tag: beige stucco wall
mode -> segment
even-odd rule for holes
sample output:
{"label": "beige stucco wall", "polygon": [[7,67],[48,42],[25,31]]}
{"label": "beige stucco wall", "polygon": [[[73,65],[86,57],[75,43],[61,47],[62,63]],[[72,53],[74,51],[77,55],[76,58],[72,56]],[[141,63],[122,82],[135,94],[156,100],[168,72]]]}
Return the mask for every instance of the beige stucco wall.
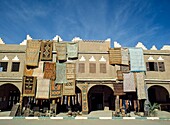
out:
{"label": "beige stucco wall", "polygon": [[[22,94],[22,79],[24,70],[25,60],[25,56],[26,46],[24,45],[8,45],[4,44],[6,45],[1,45],[0,48],[0,62],[8,62],[7,72],[0,72],[0,85],[7,84],[12,84],[16,86],[20,91]],[[12,62],[20,62],[19,72],[11,72],[12,64]],[[14,57],[15,57],[17,56],[19,60],[17,61],[11,60],[14,59]],[[1,60],[6,56],[7,56],[9,60]]]}
{"label": "beige stucco wall", "polygon": [[[76,74],[76,78],[79,79],[115,79],[116,77],[116,75],[115,66],[110,65],[109,62],[109,57],[108,50],[110,46],[110,42],[108,41],[101,42],[93,41],[83,41],[79,42],[79,54],[78,59],[74,62],[76,62],[76,70],[77,68]],[[91,63],[95,63],[96,65],[96,73],[89,73],[89,64]],[[84,63],[85,65],[85,73],[79,73],[78,71],[79,67],[79,63]],[[102,63],[106,64],[106,73],[100,73],[100,63]],[[85,59],[85,61],[80,61],[81,57],[84,57]],[[92,57],[93,56],[95,60],[96,61],[90,61],[90,60]],[[98,61],[103,57],[106,61]]]}
{"label": "beige stucco wall", "polygon": [[[165,72],[155,71],[146,71],[146,79],[157,79],[166,80],[170,80],[170,74],[169,76],[170,72],[170,51],[166,50],[167,51],[163,50],[145,50],[144,53],[144,58],[145,62],[164,62],[165,68]],[[162,61],[158,60],[158,59],[160,56],[165,60]],[[148,60],[148,59],[150,56],[153,57],[154,60]]]}

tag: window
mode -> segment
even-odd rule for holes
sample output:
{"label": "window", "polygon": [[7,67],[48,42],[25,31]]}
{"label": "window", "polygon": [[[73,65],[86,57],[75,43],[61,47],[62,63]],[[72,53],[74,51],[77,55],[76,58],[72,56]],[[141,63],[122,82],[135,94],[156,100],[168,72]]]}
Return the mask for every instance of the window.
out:
{"label": "window", "polygon": [[18,72],[19,70],[20,62],[12,62],[12,70],[10,71],[14,72]]}
{"label": "window", "polygon": [[90,63],[89,68],[89,72],[92,73],[96,73],[96,64],[94,63]]}
{"label": "window", "polygon": [[0,72],[6,72],[7,70],[8,62],[0,62]]}
{"label": "window", "polygon": [[158,62],[159,71],[164,72],[165,70],[164,62]]}
{"label": "window", "polygon": [[157,62],[146,62],[146,65],[147,71],[158,71],[158,69]]}
{"label": "window", "polygon": [[78,72],[81,73],[85,73],[85,64],[83,63],[79,63],[79,67]]}
{"label": "window", "polygon": [[100,64],[100,73],[106,73],[106,64]]}
{"label": "window", "polygon": [[164,62],[146,62],[146,65],[147,71],[158,71],[159,68],[159,71],[164,72],[165,70]]}

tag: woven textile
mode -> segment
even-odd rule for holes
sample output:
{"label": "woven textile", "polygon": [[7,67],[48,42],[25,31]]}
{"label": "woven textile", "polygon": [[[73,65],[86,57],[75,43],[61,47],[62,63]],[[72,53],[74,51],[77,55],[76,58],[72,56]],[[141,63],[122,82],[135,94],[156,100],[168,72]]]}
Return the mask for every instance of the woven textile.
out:
{"label": "woven textile", "polygon": [[78,56],[78,43],[67,43],[67,54],[68,58],[77,58]]}
{"label": "woven textile", "polygon": [[24,74],[26,76],[32,76],[33,75],[33,71],[35,70],[31,69],[27,69],[27,67],[25,65]]}
{"label": "woven textile", "polygon": [[66,75],[67,79],[75,79],[75,74],[76,74],[75,70],[76,72],[76,67],[75,63],[66,63],[66,73],[67,77]]}
{"label": "woven textile", "polygon": [[139,100],[142,99],[146,99],[146,94],[145,87],[144,76],[144,72],[138,72],[140,73],[136,73],[136,77],[137,87],[137,95]]}
{"label": "woven textile", "polygon": [[88,84],[84,84],[81,86],[82,90],[82,99],[81,97],[82,105],[82,112],[88,112],[88,100],[87,96],[88,88]]}
{"label": "woven textile", "polygon": [[37,85],[36,98],[39,99],[49,99],[49,94],[50,84],[50,80],[48,79],[44,79],[40,78],[38,79],[37,80]]}
{"label": "woven textile", "polygon": [[41,46],[41,57],[40,55],[41,59],[42,60],[52,60],[52,54],[53,46],[53,42],[47,41],[42,41]]}
{"label": "woven textile", "polygon": [[121,51],[122,60],[121,64],[125,65],[129,65],[129,53],[128,55],[129,52],[127,48],[122,48]]}
{"label": "woven textile", "polygon": [[44,75],[44,79],[48,79],[55,80],[56,76],[56,63],[50,62],[45,62]]}
{"label": "woven textile", "polygon": [[55,98],[63,96],[62,95],[62,84],[55,84],[55,81],[51,80],[50,85],[50,98]]}
{"label": "woven textile", "polygon": [[123,80],[123,74],[121,70],[117,70],[117,80]]}
{"label": "woven textile", "polygon": [[123,91],[123,84],[115,84],[113,85],[114,87],[114,95],[125,95],[125,93]]}
{"label": "woven textile", "polygon": [[67,83],[65,84],[63,84],[63,95],[75,95],[75,79],[67,79]]}
{"label": "woven textile", "polygon": [[67,52],[67,48],[66,43],[56,43],[57,59],[58,60],[67,60],[67,55],[66,57]]}
{"label": "woven textile", "polygon": [[36,77],[30,76],[25,76],[23,80],[24,80],[23,83],[23,96],[35,96],[35,92],[36,82]]}
{"label": "woven textile", "polygon": [[29,40],[27,42],[26,57],[26,65],[33,66],[38,66],[39,53],[41,42],[37,41],[33,40],[35,41]]}
{"label": "woven textile", "polygon": [[135,86],[135,84],[134,73],[123,73],[124,80],[123,83],[123,91],[126,92],[135,92],[136,91]]}
{"label": "woven textile", "polygon": [[130,66],[121,65],[120,68],[120,69],[123,73],[127,73],[130,72]]}
{"label": "woven textile", "polygon": [[43,70],[44,62],[42,61],[40,61],[37,69],[36,67],[33,72],[33,76],[36,76],[38,78],[43,78],[44,75]]}
{"label": "woven textile", "polygon": [[109,63],[112,64],[121,64],[122,62],[121,49],[122,48],[113,48],[111,49],[110,47],[109,52]]}
{"label": "woven textile", "polygon": [[143,51],[141,48],[129,48],[130,56],[130,66],[131,70],[130,68],[131,72],[135,72],[146,71],[146,67],[144,62]]}
{"label": "woven textile", "polygon": [[56,63],[56,79],[55,83],[67,83],[66,74],[66,64],[64,63]]}

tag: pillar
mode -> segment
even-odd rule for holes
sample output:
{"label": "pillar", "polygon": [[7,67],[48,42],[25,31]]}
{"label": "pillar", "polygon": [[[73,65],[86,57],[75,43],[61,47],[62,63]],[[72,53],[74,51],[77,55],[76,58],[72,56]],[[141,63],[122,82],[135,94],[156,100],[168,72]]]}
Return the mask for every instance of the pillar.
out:
{"label": "pillar", "polygon": [[120,112],[119,99],[119,95],[116,95],[115,104],[115,110],[116,112]]}
{"label": "pillar", "polygon": [[22,111],[23,98],[22,94],[20,94],[20,102],[19,100],[20,106],[19,111],[19,115],[21,115]]}
{"label": "pillar", "polygon": [[87,97],[88,89],[88,84],[83,84],[81,85],[82,95],[82,114],[88,114],[89,109],[88,108],[88,95]]}

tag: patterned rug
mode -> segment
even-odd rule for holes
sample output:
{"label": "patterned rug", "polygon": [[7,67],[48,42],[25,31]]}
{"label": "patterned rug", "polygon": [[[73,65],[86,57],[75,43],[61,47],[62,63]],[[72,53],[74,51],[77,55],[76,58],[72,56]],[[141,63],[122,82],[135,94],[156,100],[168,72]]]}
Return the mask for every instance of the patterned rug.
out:
{"label": "patterned rug", "polygon": [[47,41],[42,41],[41,46],[41,55],[40,56],[41,60],[52,60],[52,54],[53,46],[53,42]]}
{"label": "patterned rug", "polygon": [[44,79],[48,79],[55,80],[56,76],[56,63],[52,62],[45,62],[44,75]]}
{"label": "patterned rug", "polygon": [[75,79],[67,79],[67,83],[65,84],[63,84],[63,95],[75,95]]}
{"label": "patterned rug", "polygon": [[121,51],[122,60],[121,64],[125,65],[129,65],[129,50],[126,48],[122,48]]}
{"label": "patterned rug", "polygon": [[123,83],[123,91],[126,92],[135,92],[136,90],[135,84],[134,73],[123,73],[124,80]]}
{"label": "patterned rug", "polygon": [[122,48],[113,48],[111,49],[110,47],[109,52],[109,63],[112,64],[121,64],[122,62],[121,49]]}
{"label": "patterned rug", "polygon": [[137,87],[137,95],[139,100],[142,99],[146,99],[146,97],[145,84],[146,84],[144,80],[144,72],[138,72],[140,73],[136,73],[136,77]]}
{"label": "patterned rug", "polygon": [[67,52],[67,48],[66,43],[56,43],[57,59],[58,60],[67,60],[67,54],[66,56]]}
{"label": "patterned rug", "polygon": [[49,99],[49,94],[50,84],[50,80],[48,79],[43,79],[39,78],[38,80],[37,78],[37,86],[36,95],[36,99]]}
{"label": "patterned rug", "polygon": [[123,84],[119,84],[117,83],[113,85],[114,87],[114,95],[125,95],[125,93],[123,91]]}
{"label": "patterned rug", "polygon": [[57,98],[62,96],[62,84],[55,84],[55,81],[51,80],[50,85],[50,98]]}
{"label": "patterned rug", "polygon": [[67,43],[67,54],[68,58],[77,58],[78,56],[78,43]]}
{"label": "patterned rug", "polygon": [[143,51],[141,48],[129,48],[130,56],[130,66],[131,72],[141,72],[146,71],[146,67],[144,62]]}
{"label": "patterned rug", "polygon": [[35,96],[35,92],[36,82],[36,77],[30,76],[25,76],[23,80],[24,80],[23,85],[23,96]]}
{"label": "patterned rug", "polygon": [[26,57],[26,65],[31,66],[38,66],[39,53],[41,42],[40,42],[37,40],[28,40],[27,42]]}
{"label": "patterned rug", "polygon": [[66,74],[66,64],[64,63],[56,63],[56,79],[55,81],[56,85],[58,83],[67,83]]}

